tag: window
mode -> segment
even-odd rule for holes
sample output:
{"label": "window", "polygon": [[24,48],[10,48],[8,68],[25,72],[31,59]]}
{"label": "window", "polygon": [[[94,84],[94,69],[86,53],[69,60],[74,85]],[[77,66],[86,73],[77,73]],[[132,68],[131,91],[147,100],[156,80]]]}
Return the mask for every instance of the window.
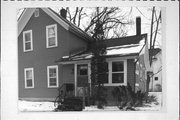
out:
{"label": "window", "polygon": [[81,64],[83,65],[78,65],[78,75],[84,76],[82,75],[88,75],[88,67],[85,63],[85,65]]}
{"label": "window", "polygon": [[35,8],[34,17],[39,17],[39,9],[37,8],[36,10]]}
{"label": "window", "polygon": [[33,49],[32,36],[32,30],[27,30],[29,31],[24,31],[23,34],[23,46],[24,52],[32,51]]}
{"label": "window", "polygon": [[112,83],[124,83],[124,63],[122,62],[112,62]]}
{"label": "window", "polygon": [[127,67],[126,69],[127,65],[127,61],[125,60],[123,61],[108,61],[107,66],[108,67],[106,71],[107,71],[107,77],[108,79],[106,80],[104,85],[109,86],[124,85],[128,84],[127,83],[127,81],[126,77],[127,79],[126,73],[127,69],[126,71]]}
{"label": "window", "polygon": [[58,87],[58,66],[56,65],[54,66],[48,66],[47,69],[47,74],[48,82],[48,86],[49,88]]}
{"label": "window", "polygon": [[25,81],[25,88],[34,88],[34,73],[33,68],[26,68],[24,69]]}
{"label": "window", "polygon": [[58,46],[57,39],[57,25],[55,24],[56,25],[52,25],[46,26],[46,47],[48,48],[57,47]]}

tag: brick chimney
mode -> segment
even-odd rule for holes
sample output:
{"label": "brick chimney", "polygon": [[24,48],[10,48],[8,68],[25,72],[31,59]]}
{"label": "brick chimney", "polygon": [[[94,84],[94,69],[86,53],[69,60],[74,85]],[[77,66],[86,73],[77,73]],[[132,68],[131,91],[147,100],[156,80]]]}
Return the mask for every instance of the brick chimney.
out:
{"label": "brick chimney", "polygon": [[60,11],[60,15],[64,18],[66,19],[67,13],[67,12],[63,7]]}
{"label": "brick chimney", "polygon": [[136,35],[141,35],[141,18],[140,17],[136,17]]}

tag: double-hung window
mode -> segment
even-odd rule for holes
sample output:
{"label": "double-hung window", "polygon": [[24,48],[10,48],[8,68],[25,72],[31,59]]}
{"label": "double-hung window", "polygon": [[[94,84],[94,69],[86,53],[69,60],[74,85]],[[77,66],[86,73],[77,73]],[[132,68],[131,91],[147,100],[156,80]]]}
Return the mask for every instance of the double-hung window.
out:
{"label": "double-hung window", "polygon": [[110,86],[123,85],[127,85],[127,75],[126,77],[127,73],[126,75],[127,69],[127,64],[126,60],[118,61],[111,61],[111,60],[107,62],[107,66],[108,68],[106,74],[107,72],[107,76],[108,80],[107,78],[106,82],[104,82],[106,86]]}
{"label": "double-hung window", "polygon": [[124,83],[124,62],[123,61],[120,61],[116,62],[112,62],[112,83]]}
{"label": "double-hung window", "polygon": [[25,81],[25,88],[34,88],[34,72],[33,68],[26,68],[24,69]]}
{"label": "double-hung window", "polygon": [[24,52],[32,51],[33,49],[33,45],[32,34],[32,30],[27,30],[29,31],[24,31],[23,34],[23,46]]}
{"label": "double-hung window", "polygon": [[47,72],[48,84],[48,88],[58,87],[58,66],[56,65],[52,66],[48,66],[47,68]]}
{"label": "double-hung window", "polygon": [[52,25],[46,26],[46,47],[48,48],[57,47],[58,46],[57,35],[57,25],[56,24]]}

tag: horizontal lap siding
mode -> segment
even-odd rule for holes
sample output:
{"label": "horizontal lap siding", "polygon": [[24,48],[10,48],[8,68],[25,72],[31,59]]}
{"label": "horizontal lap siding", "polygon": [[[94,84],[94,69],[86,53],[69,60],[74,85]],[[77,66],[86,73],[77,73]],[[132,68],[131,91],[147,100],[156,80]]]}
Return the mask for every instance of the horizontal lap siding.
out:
{"label": "horizontal lap siding", "polygon": [[[135,84],[135,76],[134,69],[135,71],[134,59],[128,59],[127,62],[127,81],[130,85],[131,86],[133,91],[135,90],[135,86],[134,88]],[[112,93],[113,89],[117,86],[106,86],[107,90],[107,98],[106,99],[108,103],[108,105],[116,105],[116,101],[117,102],[113,96]]]}
{"label": "horizontal lap siding", "polygon": [[[57,88],[47,88],[47,66],[56,65],[59,67],[59,84],[60,86],[63,81],[63,74],[62,69],[63,71],[63,66],[59,64],[54,62],[59,59],[63,56],[69,55],[69,51],[70,51],[78,47],[78,45],[81,46],[85,47],[86,43],[78,38],[77,38],[68,31],[67,31],[55,21],[44,12],[40,9],[40,16],[36,18],[33,15],[30,19],[30,20],[25,27],[23,31],[30,30],[32,30],[33,38],[33,51],[27,52],[23,52],[23,37],[22,33],[19,35],[18,40],[18,63],[19,84],[19,97],[22,98],[53,98],[58,95],[56,94],[58,93]],[[46,27],[47,25],[51,25],[53,24],[57,24],[57,28],[58,38],[57,36],[58,42],[58,47],[52,48],[46,48]],[[34,70],[34,88],[30,89],[25,89],[24,80],[24,68],[28,68],[33,66]],[[72,35],[75,39],[70,41],[68,40],[70,39]]]}

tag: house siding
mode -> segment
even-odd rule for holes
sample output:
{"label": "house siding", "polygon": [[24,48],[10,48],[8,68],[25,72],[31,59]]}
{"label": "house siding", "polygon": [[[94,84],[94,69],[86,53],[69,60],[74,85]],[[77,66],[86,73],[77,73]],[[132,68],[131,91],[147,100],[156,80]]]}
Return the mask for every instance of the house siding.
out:
{"label": "house siding", "polygon": [[134,59],[128,59],[127,62],[127,83],[129,83],[132,88],[133,91],[135,91],[135,66]]}
{"label": "house siding", "polygon": [[[26,25],[21,33],[18,38],[18,59],[19,65],[18,63],[19,73],[19,98],[54,98],[58,93],[57,88],[48,88],[47,81],[47,66],[56,65],[58,64],[54,62],[63,56],[69,55],[70,51],[71,51],[77,48],[82,47],[86,48],[87,45],[85,41],[82,40],[68,31],[67,31],[55,21],[50,17],[42,10],[40,8],[39,13],[40,17],[34,17],[34,15],[32,15],[29,21]],[[53,24],[57,24],[57,31],[58,47],[50,48],[46,48],[46,27],[47,25],[51,25]],[[27,52],[23,52],[23,36],[22,32],[27,30],[32,30],[33,42],[33,51]],[[24,68],[28,68],[30,67],[34,68],[34,88],[30,89],[25,89],[24,76]],[[58,65],[59,73],[58,72],[59,78],[59,87],[62,83],[63,79],[62,65]]]}
{"label": "house siding", "polygon": [[[132,88],[133,92],[135,89],[135,84],[134,86],[135,82],[135,72],[134,74],[135,66],[134,59],[127,59],[127,83],[129,83]],[[118,86],[106,86],[107,90],[107,96],[106,101],[107,99],[108,105],[112,106],[110,105],[116,105],[117,101],[115,99],[112,94],[113,89]]]}

